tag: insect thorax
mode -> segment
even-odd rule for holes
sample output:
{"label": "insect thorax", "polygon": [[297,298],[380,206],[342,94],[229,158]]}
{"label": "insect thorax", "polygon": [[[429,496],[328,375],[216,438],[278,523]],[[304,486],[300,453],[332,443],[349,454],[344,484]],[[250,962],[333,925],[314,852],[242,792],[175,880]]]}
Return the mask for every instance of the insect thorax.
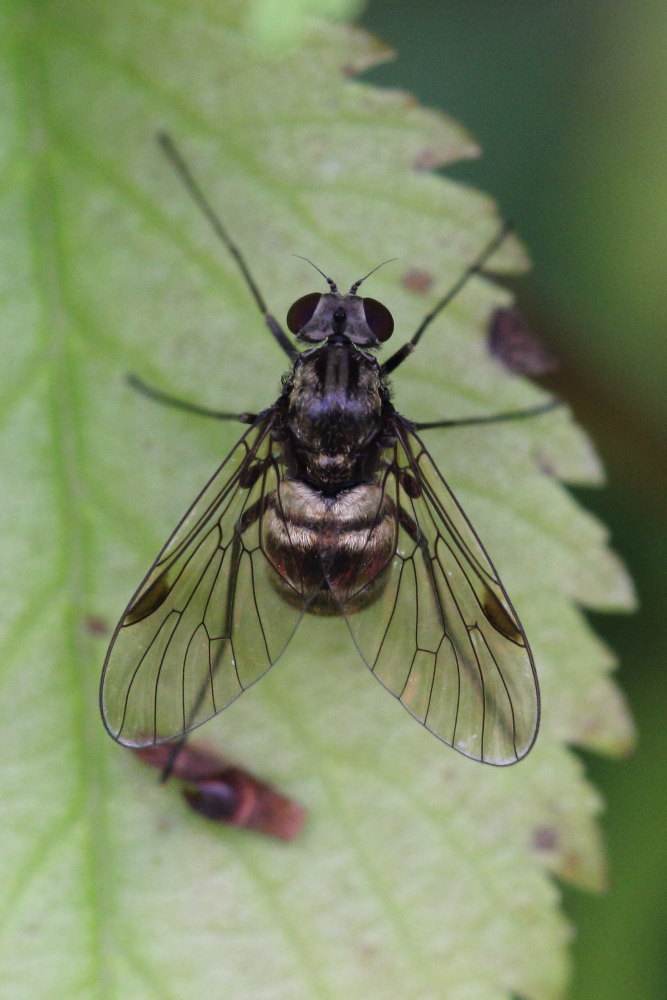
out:
{"label": "insect thorax", "polygon": [[361,352],[348,343],[323,346],[317,350],[305,352],[298,360],[285,386],[284,398],[287,404],[286,426],[288,434],[287,448],[292,452],[292,473],[295,478],[307,480],[329,494],[354,484],[375,479],[379,451],[378,442],[382,434],[385,411],[388,405],[388,391],[382,380],[375,358]]}

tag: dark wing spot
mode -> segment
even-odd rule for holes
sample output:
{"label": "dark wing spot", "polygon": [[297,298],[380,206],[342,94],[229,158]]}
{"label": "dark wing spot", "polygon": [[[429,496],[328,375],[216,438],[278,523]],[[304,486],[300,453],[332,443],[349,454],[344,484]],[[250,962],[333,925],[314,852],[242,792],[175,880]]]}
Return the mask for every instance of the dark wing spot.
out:
{"label": "dark wing spot", "polygon": [[415,520],[401,507],[398,511],[399,523],[408,534],[411,539],[424,550],[428,553],[428,543]]}
{"label": "dark wing spot", "polygon": [[131,625],[143,620],[159,608],[170,592],[166,571],[156,579],[128,610],[123,620],[123,626]]}
{"label": "dark wing spot", "polygon": [[414,477],[404,470],[401,470],[399,474],[399,478],[401,486],[409,497],[414,499],[419,498],[422,494],[422,490],[420,485]]}
{"label": "dark wing spot", "polygon": [[487,589],[484,597],[483,610],[486,618],[496,631],[513,642],[523,645],[523,638],[515,623],[501,603],[491,590]]}
{"label": "dark wing spot", "polygon": [[254,462],[241,469],[239,476],[239,486],[244,489],[250,489],[255,483],[264,469],[266,464],[265,462]]}

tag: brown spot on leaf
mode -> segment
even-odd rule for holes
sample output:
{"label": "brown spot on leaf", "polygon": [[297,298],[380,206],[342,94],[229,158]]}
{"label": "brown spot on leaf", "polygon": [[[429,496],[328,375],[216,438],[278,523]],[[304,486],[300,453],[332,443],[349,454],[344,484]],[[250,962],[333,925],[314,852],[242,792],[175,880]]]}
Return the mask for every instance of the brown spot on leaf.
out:
{"label": "brown spot on leaf", "polygon": [[513,307],[504,307],[496,310],[491,318],[488,341],[490,353],[513,373],[529,375],[543,375],[558,369],[558,361],[544,346],[536,335],[528,329],[521,313]]}
{"label": "brown spot on leaf", "polygon": [[559,841],[558,831],[554,827],[546,826],[537,827],[533,832],[532,839],[532,845],[537,851],[545,853],[553,853],[557,849]]}
{"label": "brown spot on leaf", "polygon": [[183,744],[172,762],[170,759],[174,753],[174,743],[161,743],[138,748],[134,748],[135,755],[149,766],[162,770],[169,765],[173,777],[186,781],[194,782],[211,776],[227,765],[226,761],[215,751],[187,744]]}
{"label": "brown spot on leaf", "polygon": [[430,291],[433,284],[433,275],[423,269],[415,268],[407,272],[403,279],[403,283],[406,288],[414,293],[423,295]]}
{"label": "brown spot on leaf", "polygon": [[416,156],[413,162],[414,168],[420,170],[433,170],[443,165],[443,156],[441,151],[426,147]]}
{"label": "brown spot on leaf", "polygon": [[214,821],[257,831],[281,840],[290,841],[296,838],[302,829],[305,813],[302,806],[281,794],[273,787],[240,768],[229,767],[183,791],[184,796],[193,810]]}
{"label": "brown spot on leaf", "polygon": [[84,625],[86,632],[90,635],[98,637],[99,636],[107,636],[111,630],[107,621],[100,616],[94,615],[89,615],[84,620]]}
{"label": "brown spot on leaf", "polygon": [[535,452],[535,463],[540,472],[547,476],[555,476],[557,471],[552,461],[539,450]]}
{"label": "brown spot on leaf", "polygon": [[305,812],[302,806],[244,769],[232,765],[215,752],[185,744],[174,754],[174,744],[166,743],[134,750],[135,754],[147,764],[160,770],[170,768],[172,777],[184,782],[183,796],[194,811],[214,822],[249,829],[286,841],[295,839],[303,827]]}

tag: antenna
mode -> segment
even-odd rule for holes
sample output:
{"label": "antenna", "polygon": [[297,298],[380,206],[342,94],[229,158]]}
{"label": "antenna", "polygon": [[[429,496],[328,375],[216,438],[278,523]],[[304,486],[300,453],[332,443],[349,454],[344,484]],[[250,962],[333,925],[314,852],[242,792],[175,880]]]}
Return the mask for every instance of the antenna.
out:
{"label": "antenna", "polygon": [[369,272],[362,278],[354,282],[350,289],[348,294],[352,295],[356,295],[358,289],[363,282],[383,266],[398,259],[399,258],[391,258],[379,264]]}
{"label": "antenna", "polygon": [[292,255],[309,263],[328,283],[332,293],[338,293],[338,289],[336,283],[329,277],[316,265],[308,258],[298,254],[292,254]]}

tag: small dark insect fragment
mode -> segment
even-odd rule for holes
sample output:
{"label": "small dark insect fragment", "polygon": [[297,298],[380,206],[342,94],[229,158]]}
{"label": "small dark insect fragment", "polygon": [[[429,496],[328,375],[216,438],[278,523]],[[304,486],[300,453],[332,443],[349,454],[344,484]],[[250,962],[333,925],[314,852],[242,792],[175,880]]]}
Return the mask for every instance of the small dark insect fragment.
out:
{"label": "small dark insect fragment", "polygon": [[145,763],[160,770],[171,769],[171,775],[185,783],[182,794],[193,810],[216,822],[252,830],[286,841],[294,840],[301,831],[306,816],[303,807],[245,770],[229,763],[214,752],[187,745],[180,747],[174,756],[174,747],[167,744],[159,744],[135,749],[134,753]]}
{"label": "small dark insect fragment", "polygon": [[512,307],[504,307],[496,310],[491,318],[489,334],[489,347],[491,354],[505,365],[511,372],[532,376],[545,375],[558,369],[558,361],[543,345],[535,334],[527,328],[524,318],[518,310]]}

